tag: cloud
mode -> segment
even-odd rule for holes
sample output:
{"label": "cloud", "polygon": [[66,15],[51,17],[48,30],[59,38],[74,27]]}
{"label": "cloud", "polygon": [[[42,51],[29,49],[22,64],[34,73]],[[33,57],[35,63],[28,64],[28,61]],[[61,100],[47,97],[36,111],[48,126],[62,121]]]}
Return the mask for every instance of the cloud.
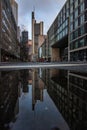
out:
{"label": "cloud", "polygon": [[45,29],[45,33],[46,33],[48,29],[54,20],[61,8],[65,2],[67,0],[15,0],[18,2],[19,10],[19,19],[18,17],[19,21],[19,25],[24,24],[29,31],[29,32],[31,36],[31,13],[34,8],[35,8],[35,17],[37,21],[44,21]]}

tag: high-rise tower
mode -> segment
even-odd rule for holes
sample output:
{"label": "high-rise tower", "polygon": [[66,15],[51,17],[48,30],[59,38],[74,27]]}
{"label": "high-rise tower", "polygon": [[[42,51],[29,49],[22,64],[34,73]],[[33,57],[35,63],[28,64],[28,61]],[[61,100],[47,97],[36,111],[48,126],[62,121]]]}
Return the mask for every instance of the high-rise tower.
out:
{"label": "high-rise tower", "polygon": [[32,12],[32,46],[33,44],[32,50],[33,58],[32,56],[33,59],[32,60],[36,61],[38,57],[38,43],[39,35],[43,35],[43,22],[37,23],[35,19],[34,12]]}

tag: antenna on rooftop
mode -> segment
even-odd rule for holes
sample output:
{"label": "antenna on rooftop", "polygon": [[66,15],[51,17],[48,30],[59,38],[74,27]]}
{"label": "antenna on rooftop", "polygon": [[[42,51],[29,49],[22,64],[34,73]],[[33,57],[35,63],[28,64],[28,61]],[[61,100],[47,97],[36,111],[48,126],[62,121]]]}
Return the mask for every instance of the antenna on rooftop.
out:
{"label": "antenna on rooftop", "polygon": [[33,10],[35,13],[35,6],[33,6]]}

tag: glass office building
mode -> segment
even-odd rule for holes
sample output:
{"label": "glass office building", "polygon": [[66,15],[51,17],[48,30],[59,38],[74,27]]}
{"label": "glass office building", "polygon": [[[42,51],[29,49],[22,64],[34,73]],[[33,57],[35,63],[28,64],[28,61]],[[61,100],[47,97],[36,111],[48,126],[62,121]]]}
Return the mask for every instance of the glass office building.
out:
{"label": "glass office building", "polygon": [[[82,61],[87,60],[87,0],[67,0],[63,7],[58,14],[48,31],[48,42],[50,46],[51,51],[53,47],[54,48],[59,48],[59,52],[60,54],[59,56],[61,60],[79,61]],[[52,50],[50,55],[52,56]]]}
{"label": "glass office building", "polygon": [[[57,49],[55,48],[59,48],[58,51],[59,51],[56,60],[57,58],[61,60],[66,59],[67,61],[68,57],[68,51],[65,56],[65,53],[64,55],[65,50],[68,46],[68,26],[69,18],[70,10],[69,1],[67,1],[64,5],[61,10],[58,14],[56,18],[49,29],[47,33],[48,37],[48,43],[50,48],[49,50],[51,58],[53,54],[54,55],[52,52],[52,48],[54,51],[54,47],[55,49],[54,53]],[[52,58],[51,59],[52,61]]]}
{"label": "glass office building", "polygon": [[79,0],[73,1],[75,0],[70,0],[70,57],[71,61],[75,61],[79,60],[80,61],[87,60],[87,1],[85,0]]}

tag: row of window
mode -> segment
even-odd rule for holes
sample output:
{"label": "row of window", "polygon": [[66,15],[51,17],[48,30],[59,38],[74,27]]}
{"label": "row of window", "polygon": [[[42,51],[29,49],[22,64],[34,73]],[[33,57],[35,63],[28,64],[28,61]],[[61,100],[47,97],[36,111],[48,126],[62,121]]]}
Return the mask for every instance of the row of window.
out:
{"label": "row of window", "polygon": [[58,16],[58,27],[61,26],[61,23],[62,25],[64,21],[65,23],[65,21],[69,16],[69,11],[67,10],[65,15],[64,13],[62,17]]}
{"label": "row of window", "polygon": [[57,33],[60,33],[67,25],[68,27],[68,19],[66,19],[65,22],[63,22],[61,26],[60,25],[57,31]]}
{"label": "row of window", "polygon": [[86,22],[85,15],[83,14],[79,17],[77,18],[79,19],[77,19],[70,24],[70,32],[71,32],[76,29],[83,24],[84,24],[85,20]]}
{"label": "row of window", "polygon": [[62,39],[62,38],[68,34],[68,28],[67,27],[65,28],[59,33],[54,37],[53,42],[55,42]]}
{"label": "row of window", "polygon": [[86,24],[82,26],[70,34],[70,41],[71,41],[85,34],[86,32],[86,28],[87,24]]}
{"label": "row of window", "polygon": [[86,13],[82,14],[83,13],[78,14],[77,9],[75,12],[70,15],[70,22],[71,24],[74,20],[75,22],[77,18],[83,16],[84,16],[84,21],[85,19],[85,17]]}
{"label": "row of window", "polygon": [[87,46],[87,40],[86,35],[83,39],[82,37],[81,39],[74,42],[70,43],[70,50],[76,49],[82,47]]}
{"label": "row of window", "polygon": [[85,0],[70,0],[70,4],[71,6],[74,2],[74,4],[78,5],[84,1]]}
{"label": "row of window", "polygon": [[71,52],[70,55],[70,60],[73,61],[87,61],[87,49],[78,51],[74,52]]}
{"label": "row of window", "polygon": [[69,80],[70,82],[76,85],[80,88],[83,88],[81,89],[87,90],[86,84],[87,82],[87,80],[86,80],[82,78],[71,76],[70,75]]}
{"label": "row of window", "polygon": [[78,7],[78,2],[76,0],[72,6],[70,6],[70,14],[72,14],[76,9],[76,13],[78,13],[78,14],[83,12],[85,8],[84,2],[82,2],[81,5],[80,3]]}

